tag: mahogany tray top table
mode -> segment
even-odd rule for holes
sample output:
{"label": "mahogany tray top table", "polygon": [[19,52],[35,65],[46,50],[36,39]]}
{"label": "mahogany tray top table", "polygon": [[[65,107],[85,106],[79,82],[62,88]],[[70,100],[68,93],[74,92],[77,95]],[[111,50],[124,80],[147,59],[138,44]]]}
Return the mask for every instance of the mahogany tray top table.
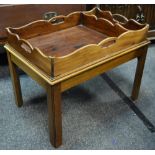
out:
{"label": "mahogany tray top table", "polygon": [[[83,82],[101,74],[119,65],[129,61],[135,58],[138,60],[134,83],[131,97],[133,100],[137,99],[140,87],[141,80],[147,52],[147,49],[149,42],[146,38],[149,28],[148,24],[140,24],[133,20],[130,20],[123,25],[117,22],[112,22],[115,20],[109,20],[105,17],[98,17],[97,14],[88,12],[74,12],[66,16],[57,16],[52,18],[48,21],[43,20],[39,20],[18,28],[7,28],[8,42],[5,46],[7,52],[11,77],[17,106],[20,107],[23,103],[21,92],[19,77],[16,71],[17,66],[27,73],[31,77],[47,90],[48,114],[48,121],[50,137],[50,142],[55,147],[62,145],[62,126],[61,103],[61,92],[66,90]],[[108,17],[113,16],[109,12]]]}

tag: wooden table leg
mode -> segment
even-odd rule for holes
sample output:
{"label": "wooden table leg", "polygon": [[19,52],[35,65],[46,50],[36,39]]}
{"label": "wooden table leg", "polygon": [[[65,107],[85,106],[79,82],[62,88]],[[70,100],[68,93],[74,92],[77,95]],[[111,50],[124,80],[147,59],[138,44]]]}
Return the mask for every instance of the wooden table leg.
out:
{"label": "wooden table leg", "polygon": [[23,101],[22,96],[20,82],[19,78],[16,68],[17,67],[11,60],[11,56],[9,52],[7,52],[8,61],[9,65],[10,73],[12,81],[13,89],[16,102],[16,104],[19,108],[20,107],[23,105]]}
{"label": "wooden table leg", "polygon": [[57,85],[51,86],[49,85],[47,88],[47,94],[48,110],[48,118],[49,126],[50,138],[51,144],[55,147],[59,147],[62,143],[62,126],[61,109],[61,91],[60,84],[55,84]]}
{"label": "wooden table leg", "polygon": [[131,98],[132,100],[136,100],[138,97],[141,83],[143,72],[146,58],[147,50],[146,48],[146,50],[143,54],[142,56],[138,57],[138,61],[136,70],[134,82],[132,92]]}

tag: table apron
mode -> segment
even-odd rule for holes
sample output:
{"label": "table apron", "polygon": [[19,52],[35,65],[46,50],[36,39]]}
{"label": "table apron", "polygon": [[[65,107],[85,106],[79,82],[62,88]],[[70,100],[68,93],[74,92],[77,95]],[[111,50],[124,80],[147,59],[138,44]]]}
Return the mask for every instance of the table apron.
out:
{"label": "table apron", "polygon": [[107,71],[122,64],[131,60],[138,57],[142,56],[145,51],[145,50],[143,52],[143,48],[145,49],[145,47],[139,49],[138,49],[126,54],[111,60],[93,68],[75,76],[61,82],[61,90],[62,92],[70,88],[86,81],[90,79]]}
{"label": "table apron", "polygon": [[[95,67],[85,71],[77,75],[71,77],[67,79],[60,82],[58,83],[61,83],[61,92],[62,92],[88,80],[109,70],[120,65],[133,59],[137,57],[139,57],[143,55],[145,47],[142,47],[138,49],[131,52],[127,53],[124,55],[117,57],[116,58],[99,65]],[[17,57],[15,55],[11,54],[11,59],[13,63],[14,63],[25,72],[33,79],[39,83],[45,90],[47,90],[49,83],[36,72],[33,70]]]}

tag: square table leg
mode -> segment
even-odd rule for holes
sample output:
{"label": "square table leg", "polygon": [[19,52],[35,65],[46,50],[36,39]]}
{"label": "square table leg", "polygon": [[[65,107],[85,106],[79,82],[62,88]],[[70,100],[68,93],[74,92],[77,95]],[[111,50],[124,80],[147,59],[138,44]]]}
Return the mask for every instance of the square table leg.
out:
{"label": "square table leg", "polygon": [[7,52],[8,61],[10,73],[12,81],[13,89],[16,102],[16,104],[19,108],[20,107],[23,105],[23,101],[22,96],[20,82],[19,77],[17,72],[17,68],[16,70],[17,66],[11,61],[11,56],[9,52]]}
{"label": "square table leg", "polygon": [[139,57],[138,58],[137,66],[135,76],[133,87],[132,92],[131,99],[133,100],[137,100],[139,93],[141,82],[144,68],[146,57],[147,52],[147,48],[146,47],[146,51]]}
{"label": "square table leg", "polygon": [[48,110],[48,118],[49,126],[50,140],[51,144],[55,147],[59,147],[62,143],[62,126],[61,109],[61,87],[60,82],[59,84],[53,85],[54,86],[48,85],[47,90],[47,94]]}

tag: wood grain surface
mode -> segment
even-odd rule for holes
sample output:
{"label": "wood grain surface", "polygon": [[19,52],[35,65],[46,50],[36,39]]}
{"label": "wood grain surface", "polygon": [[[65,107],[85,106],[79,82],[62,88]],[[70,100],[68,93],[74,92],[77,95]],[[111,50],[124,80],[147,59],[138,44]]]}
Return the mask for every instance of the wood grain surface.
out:
{"label": "wood grain surface", "polygon": [[45,55],[55,57],[59,57],[67,55],[73,52],[77,49],[79,49],[79,48],[89,44],[96,44],[108,37],[102,33],[101,33],[82,25],[79,25],[66,29],[52,33],[47,34],[45,35],[39,36],[29,39],[28,40],[33,47],[38,47]]}
{"label": "wood grain surface", "polygon": [[[78,68],[80,69],[86,67],[95,63],[101,59],[106,59],[125,50],[138,44],[146,40],[146,38],[149,26],[146,24],[140,24],[134,20],[130,20],[124,24],[118,22],[112,19],[112,15],[110,12],[106,12],[105,16],[111,17],[111,21],[105,18],[101,18],[92,13],[94,10],[88,12],[74,12],[66,16],[63,15],[54,17],[48,21],[43,20],[35,21],[33,22],[18,28],[7,28],[8,36],[8,43],[14,48],[41,69],[47,74],[53,78],[57,76],[69,74]],[[96,11],[102,13],[104,12],[95,8]]]}

